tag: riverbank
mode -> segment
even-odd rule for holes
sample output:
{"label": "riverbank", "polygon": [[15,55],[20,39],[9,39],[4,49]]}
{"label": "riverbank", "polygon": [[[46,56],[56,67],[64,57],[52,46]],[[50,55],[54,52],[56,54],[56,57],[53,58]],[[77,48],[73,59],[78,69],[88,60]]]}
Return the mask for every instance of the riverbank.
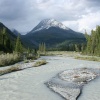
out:
{"label": "riverbank", "polygon": [[100,57],[96,56],[83,55],[81,52],[77,52],[73,51],[74,52],[68,51],[49,51],[45,54],[48,56],[56,56],[57,55],[63,57],[74,57],[76,59],[85,60],[92,61],[96,61],[100,62]]}

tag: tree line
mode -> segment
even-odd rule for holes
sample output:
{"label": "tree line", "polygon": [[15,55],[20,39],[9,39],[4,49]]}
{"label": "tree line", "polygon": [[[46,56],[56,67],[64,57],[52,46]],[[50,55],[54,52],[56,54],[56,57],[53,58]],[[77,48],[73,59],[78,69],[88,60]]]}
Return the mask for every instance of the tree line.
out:
{"label": "tree line", "polygon": [[100,26],[98,26],[97,25],[96,30],[92,30],[90,35],[86,33],[88,32],[85,31],[85,35],[87,42],[87,43],[83,52],[84,53],[90,55],[100,56]]}
{"label": "tree line", "polygon": [[[60,45],[58,45],[58,49],[54,49],[57,50],[70,51],[74,51],[81,52],[88,55],[100,56],[100,26],[98,26],[97,25],[96,30],[92,30],[90,36],[85,30],[86,43],[74,43],[74,42],[71,44],[66,45],[65,46],[66,42]],[[13,51],[17,52],[21,52],[20,53],[24,51],[24,47],[21,41],[20,36],[20,35],[17,36],[15,40],[11,40],[7,32],[5,27],[4,26],[1,30],[0,28],[0,51],[9,52],[13,52]],[[46,48],[46,44],[44,43],[40,43],[39,46],[39,50],[38,48],[39,53],[45,54],[46,53],[46,49],[49,49],[47,48]],[[30,51],[31,51],[29,48],[25,50]],[[51,50],[53,50],[52,47]]]}

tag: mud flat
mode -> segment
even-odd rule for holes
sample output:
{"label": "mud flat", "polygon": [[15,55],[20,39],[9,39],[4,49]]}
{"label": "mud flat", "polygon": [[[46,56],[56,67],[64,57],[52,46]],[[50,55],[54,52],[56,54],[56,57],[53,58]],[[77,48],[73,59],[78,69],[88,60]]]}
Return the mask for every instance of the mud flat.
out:
{"label": "mud flat", "polygon": [[83,86],[87,84],[89,83],[87,82],[89,82],[100,76],[100,69],[98,68],[95,69],[91,68],[76,68],[78,69],[73,69],[64,71],[60,73],[54,77],[49,81],[45,83],[50,89],[59,94],[61,95],[59,96],[61,96],[67,100],[77,100],[80,95],[81,95]]}

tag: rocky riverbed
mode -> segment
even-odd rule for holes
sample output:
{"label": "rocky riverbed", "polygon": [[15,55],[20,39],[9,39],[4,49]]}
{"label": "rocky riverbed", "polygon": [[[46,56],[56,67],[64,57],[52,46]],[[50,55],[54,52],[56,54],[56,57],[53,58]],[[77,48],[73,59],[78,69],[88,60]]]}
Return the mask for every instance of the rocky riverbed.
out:
{"label": "rocky riverbed", "polygon": [[46,82],[46,84],[50,89],[59,94],[64,98],[67,100],[76,100],[80,95],[82,91],[83,86],[86,85],[86,84],[99,76],[100,76],[100,69],[96,68],[97,69],[89,68],[76,68],[78,69],[73,69],[64,71],[60,73],[56,76],[51,79],[50,81]]}

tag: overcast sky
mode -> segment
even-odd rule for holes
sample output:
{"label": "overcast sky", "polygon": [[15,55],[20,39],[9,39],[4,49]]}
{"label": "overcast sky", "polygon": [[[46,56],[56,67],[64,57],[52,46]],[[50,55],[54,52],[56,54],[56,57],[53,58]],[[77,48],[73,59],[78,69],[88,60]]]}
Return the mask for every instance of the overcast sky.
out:
{"label": "overcast sky", "polygon": [[5,25],[11,29],[14,28],[18,30],[20,32],[26,32],[31,30],[42,20],[48,18],[53,18],[57,20],[58,21],[62,22],[64,24],[68,27],[76,31],[83,32],[84,32],[85,28],[88,31],[95,28],[96,25],[100,25],[100,0],[0,0],[0,22],[4,23]]}

